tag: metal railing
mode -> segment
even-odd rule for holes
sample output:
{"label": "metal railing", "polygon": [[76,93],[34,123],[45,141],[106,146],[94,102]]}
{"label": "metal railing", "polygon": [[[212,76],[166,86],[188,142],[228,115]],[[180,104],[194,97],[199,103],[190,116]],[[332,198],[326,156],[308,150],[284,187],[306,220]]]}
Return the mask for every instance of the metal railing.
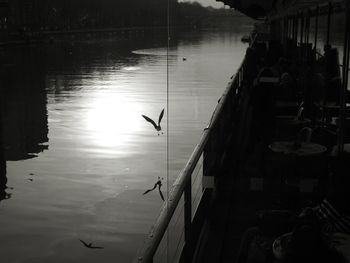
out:
{"label": "metal railing", "polygon": [[[161,209],[160,214],[145,240],[142,247],[134,261],[135,263],[144,262],[165,262],[191,262],[193,257],[204,221],[205,215],[214,185],[218,179],[223,169],[223,162],[227,156],[228,146],[228,142],[231,137],[235,106],[239,97],[243,76],[243,62],[237,73],[229,83],[225,91],[219,100],[217,105],[212,115],[209,125],[205,128],[199,141],[185,166],[174,183],[170,192],[167,200]],[[170,243],[175,243],[173,249],[168,248]],[[195,194],[193,194],[194,188],[197,188]],[[202,184],[198,183],[202,180]],[[178,240],[173,240],[177,237]]]}

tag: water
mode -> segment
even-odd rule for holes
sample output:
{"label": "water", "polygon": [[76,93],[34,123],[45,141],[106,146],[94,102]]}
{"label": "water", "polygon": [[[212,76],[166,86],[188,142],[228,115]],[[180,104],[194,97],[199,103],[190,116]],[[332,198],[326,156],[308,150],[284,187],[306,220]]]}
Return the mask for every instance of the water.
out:
{"label": "water", "polygon": [[[6,178],[2,176],[0,211],[0,252],[1,262],[11,263],[16,262],[34,263],[49,262],[131,262],[163,203],[157,191],[142,195],[145,190],[152,187],[159,177],[163,179],[163,194],[167,194],[166,186],[172,183],[185,164],[201,135],[201,131],[207,125],[213,110],[232,75],[241,63],[246,47],[239,39],[251,29],[243,27],[232,32],[211,32],[183,33],[173,38],[168,56],[164,39],[139,40],[128,43],[112,40],[81,42],[17,48],[7,52],[2,51],[4,59],[2,82],[2,114],[3,148],[7,161],[7,189],[4,189]],[[162,123],[163,132],[158,135],[153,126],[142,118],[142,114],[157,120],[162,109],[166,110]],[[79,239],[104,247],[104,249],[86,249]]]}

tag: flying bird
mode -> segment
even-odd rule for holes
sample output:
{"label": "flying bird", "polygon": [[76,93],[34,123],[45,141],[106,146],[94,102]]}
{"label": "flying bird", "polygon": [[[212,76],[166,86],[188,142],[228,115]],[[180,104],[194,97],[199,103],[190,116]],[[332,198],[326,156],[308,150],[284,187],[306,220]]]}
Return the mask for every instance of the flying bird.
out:
{"label": "flying bird", "polygon": [[[159,133],[162,129],[160,124],[164,114],[164,109],[163,109],[160,114],[159,117],[158,121],[158,125],[150,118],[144,115],[141,116],[144,118],[144,119],[152,124],[158,133],[158,137],[159,135]],[[163,135],[163,132],[162,133]]]}
{"label": "flying bird", "polygon": [[86,247],[92,249],[103,249],[104,247],[97,246],[93,246],[92,243],[87,243],[84,241],[80,239],[79,239],[82,244]]}
{"label": "flying bird", "polygon": [[185,61],[188,59],[185,57],[183,57],[182,60]]}
{"label": "flying bird", "polygon": [[158,177],[158,181],[155,183],[153,188],[151,189],[146,190],[143,194],[144,195],[154,190],[158,185],[158,190],[161,198],[164,202],[165,201],[164,197],[161,191],[162,182],[163,178]]}

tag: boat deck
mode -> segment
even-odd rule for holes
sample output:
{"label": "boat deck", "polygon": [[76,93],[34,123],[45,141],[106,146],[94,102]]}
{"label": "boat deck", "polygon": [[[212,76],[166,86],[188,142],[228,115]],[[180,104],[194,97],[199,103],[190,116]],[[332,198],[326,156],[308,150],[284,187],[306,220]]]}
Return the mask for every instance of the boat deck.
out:
{"label": "boat deck", "polygon": [[[301,198],[298,203],[290,204],[281,201],[281,195],[274,193],[270,193],[262,189],[253,191],[249,189],[249,182],[245,182],[247,188],[242,190],[242,178],[235,178],[221,190],[220,196],[217,197],[211,216],[208,221],[206,235],[194,262],[202,263],[209,262],[235,262],[238,254],[243,235],[248,228],[256,226],[257,212],[263,210],[288,210],[297,212],[305,205],[311,202],[316,202],[317,197],[306,195]],[[295,194],[291,191],[290,195]]]}
{"label": "boat deck", "polygon": [[[320,119],[310,111],[307,113],[314,119],[311,121],[303,117],[299,119],[300,101],[291,101],[285,104],[283,100],[275,101],[272,115],[274,116],[272,129],[266,128],[270,124],[268,119],[260,121],[264,116],[259,111],[254,113],[254,108],[263,109],[264,113],[271,114],[262,107],[268,108],[269,101],[266,95],[258,92],[256,96],[263,102],[254,102],[254,95],[250,86],[247,93],[242,92],[238,113],[236,128],[242,129],[236,133],[236,141],[232,143],[233,153],[228,163],[232,165],[222,177],[223,185],[218,184],[215,194],[215,202],[212,206],[209,217],[205,225],[204,235],[196,254],[194,262],[236,262],[242,238],[246,230],[257,225],[257,212],[261,210],[287,210],[296,214],[308,205],[317,203],[327,194],[329,185],[331,181],[329,167],[335,159],[332,151],[337,143],[336,134],[337,127]],[[299,74],[304,69],[296,60],[295,65],[300,65]],[[307,134],[308,130],[313,131],[309,139]],[[253,113],[249,116],[249,107],[253,108]],[[335,118],[339,112],[335,112],[331,117]],[[250,61],[248,55],[247,50],[246,60]],[[349,155],[344,157],[349,161]],[[287,115],[291,119],[284,119]],[[298,51],[303,52],[302,47]],[[246,101],[255,105],[249,105]]]}

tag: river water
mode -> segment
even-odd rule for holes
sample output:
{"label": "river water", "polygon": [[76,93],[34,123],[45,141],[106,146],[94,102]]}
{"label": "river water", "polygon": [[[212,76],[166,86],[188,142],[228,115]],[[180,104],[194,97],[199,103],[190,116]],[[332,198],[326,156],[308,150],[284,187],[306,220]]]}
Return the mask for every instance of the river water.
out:
{"label": "river water", "polygon": [[[164,179],[162,189],[166,198],[168,184],[172,183],[185,164],[201,135],[220,96],[241,62],[247,46],[240,41],[241,37],[249,31],[250,27],[240,27],[227,32],[205,31],[178,34],[172,37],[170,48],[167,52],[165,39],[159,38],[125,40],[121,41],[112,39],[68,42],[59,42],[49,45],[14,48],[2,53],[4,57],[1,96],[2,151],[6,157],[7,174],[1,176],[0,227],[0,261],[8,263],[73,262],[130,262],[158,214],[163,201],[156,190],[144,195],[144,191],[152,187],[159,177]],[[159,133],[141,115],[146,115],[157,121],[162,108],[165,112],[161,123],[163,131]],[[78,239],[104,247],[104,249],[86,249]]]}

